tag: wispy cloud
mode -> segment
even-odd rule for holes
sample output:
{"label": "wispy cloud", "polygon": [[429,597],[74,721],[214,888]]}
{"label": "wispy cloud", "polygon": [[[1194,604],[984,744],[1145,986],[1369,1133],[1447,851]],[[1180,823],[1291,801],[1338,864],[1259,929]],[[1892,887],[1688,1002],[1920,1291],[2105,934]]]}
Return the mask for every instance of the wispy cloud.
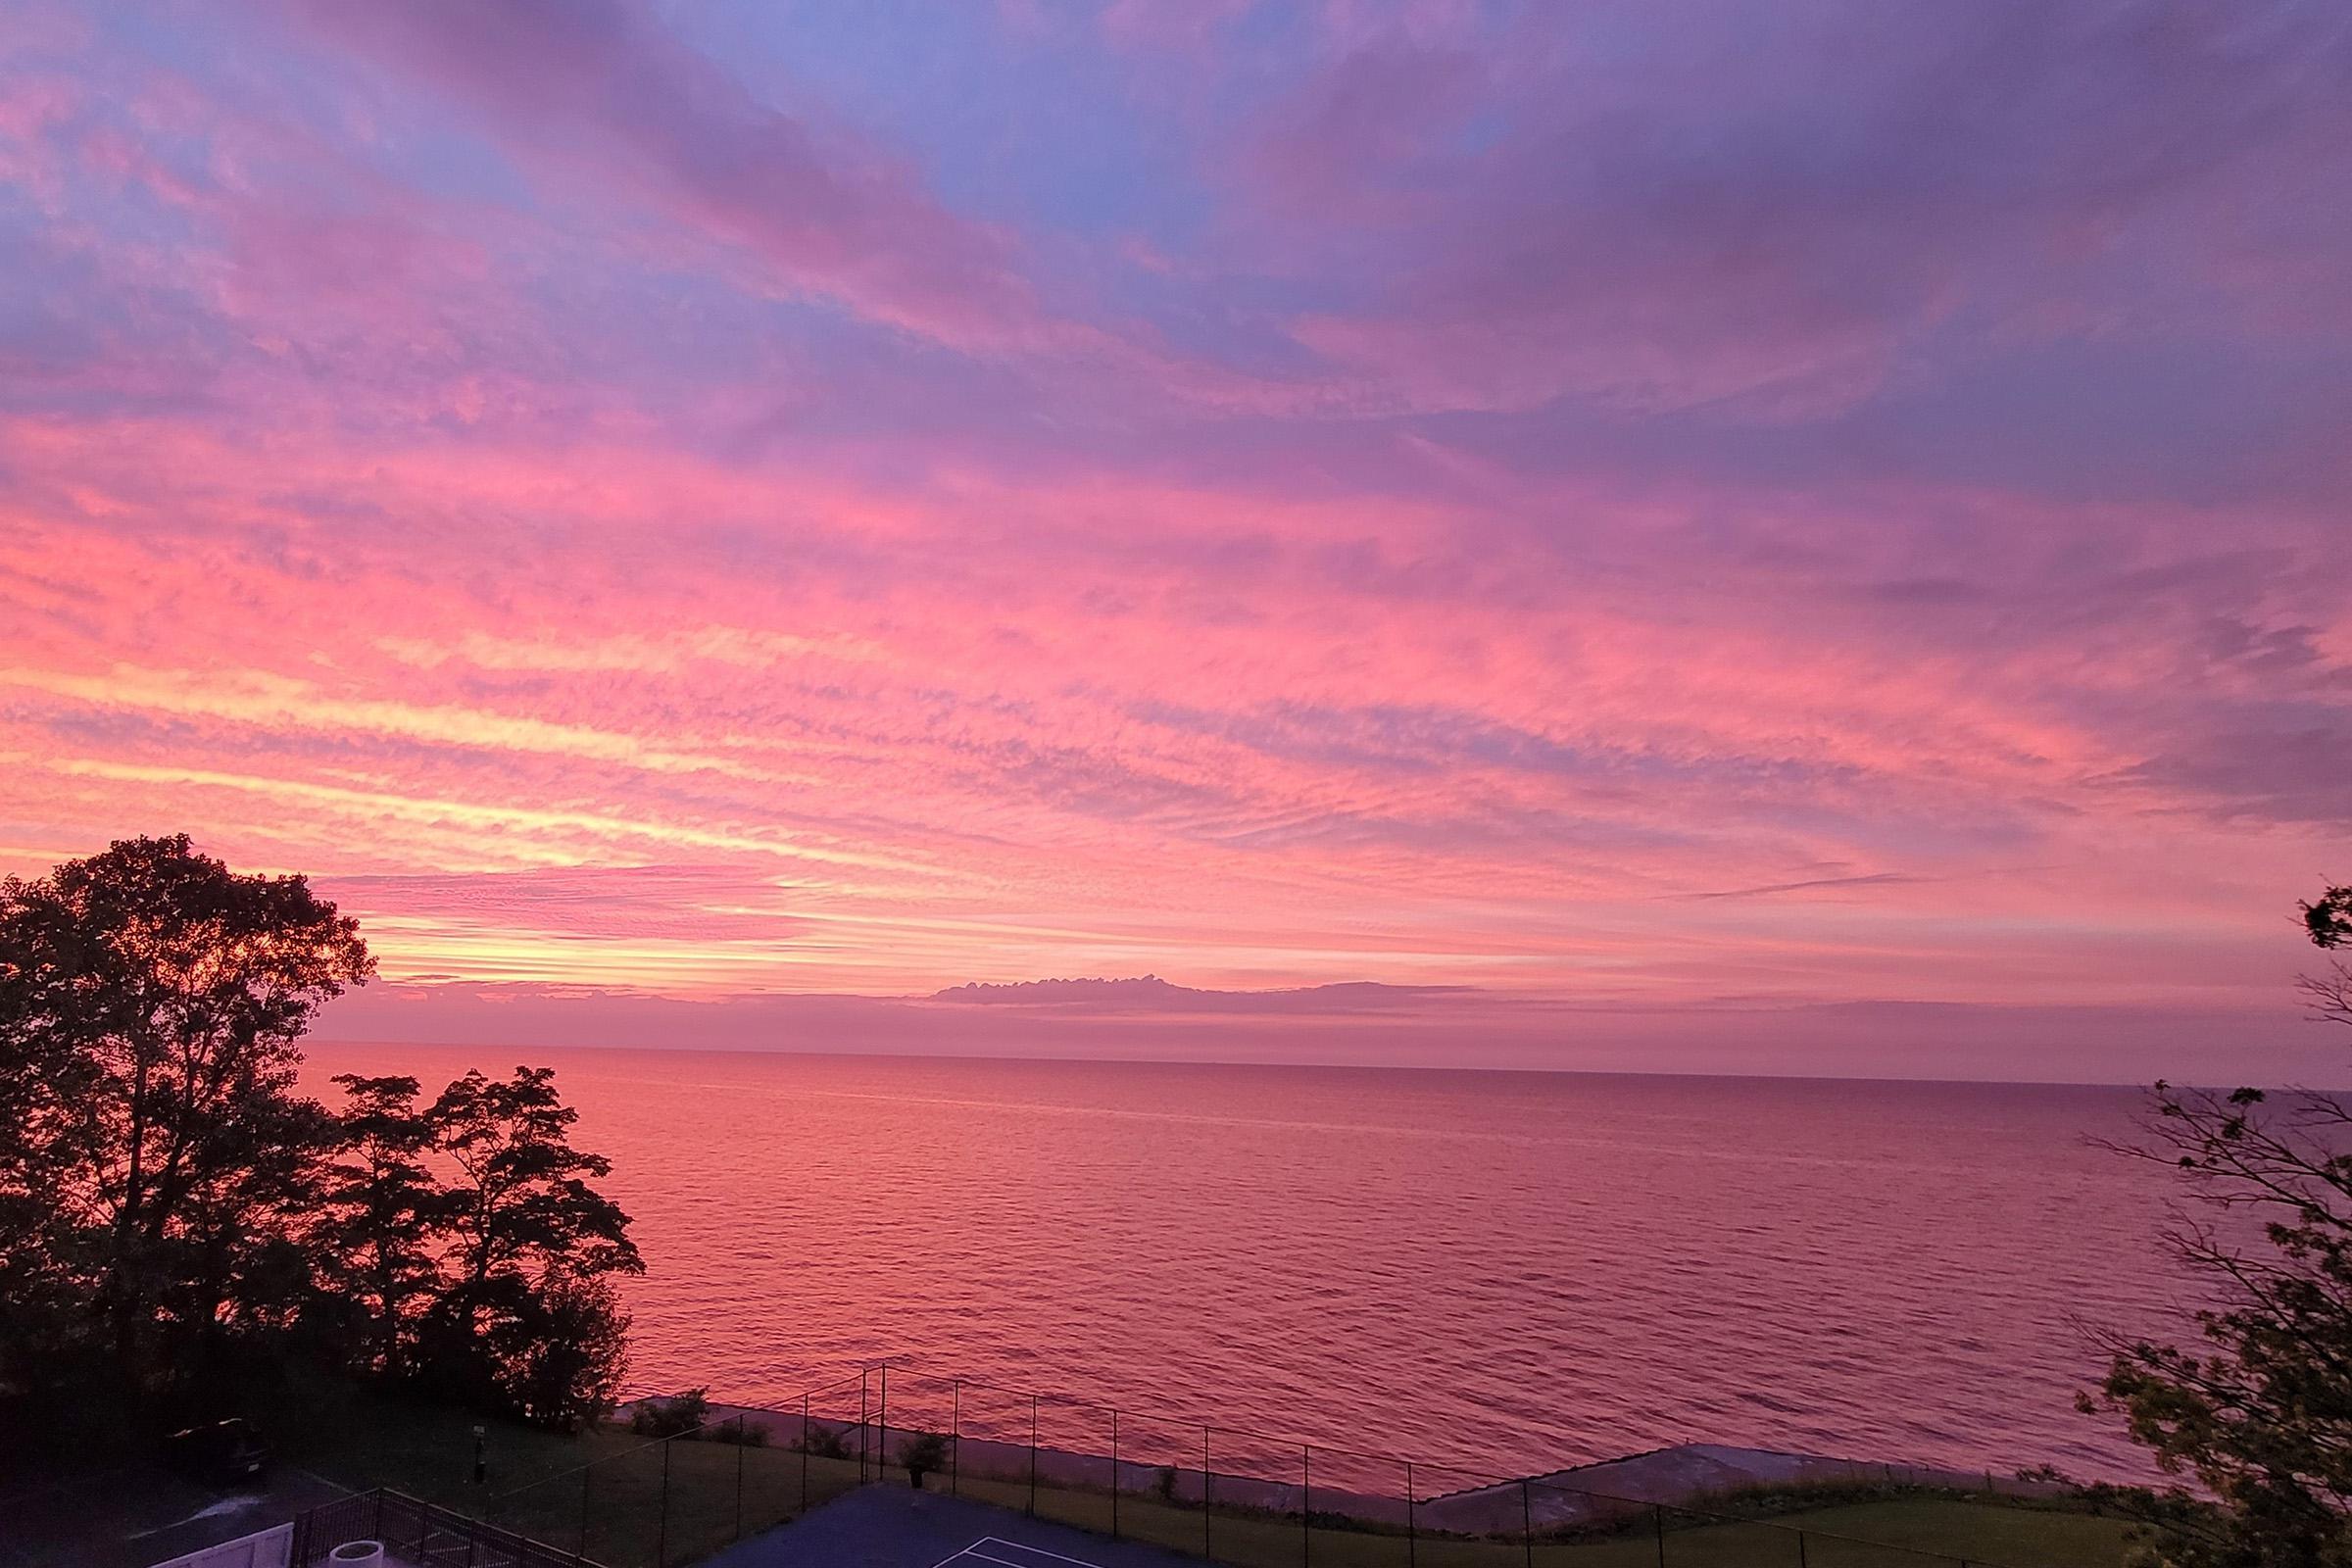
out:
{"label": "wispy cloud", "polygon": [[1768,884],[1744,888],[1679,894],[1672,897],[1700,901],[1755,898],[1816,890],[1912,885],[1922,879],[1898,873],[1884,872],[1851,876],[1815,878]]}

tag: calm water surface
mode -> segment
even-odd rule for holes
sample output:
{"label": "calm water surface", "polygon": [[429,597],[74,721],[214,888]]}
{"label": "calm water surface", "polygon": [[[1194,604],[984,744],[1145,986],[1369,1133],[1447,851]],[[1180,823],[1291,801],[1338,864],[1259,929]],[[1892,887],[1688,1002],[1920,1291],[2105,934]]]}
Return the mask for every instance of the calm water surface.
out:
{"label": "calm water surface", "polygon": [[548,1061],[582,1117],[577,1141],[615,1161],[609,1189],[632,1214],[649,1273],[632,1287],[635,1387],[701,1385],[745,1403],[781,1397],[887,1355],[906,1366],[1098,1396],[1141,1422],[1148,1409],[1515,1474],[1689,1439],[1999,1470],[2052,1461],[2080,1474],[2140,1474],[2132,1448],[2070,1406],[2097,1367],[2075,1320],[2174,1330],[2185,1291],[2152,1245],[2167,1198],[2164,1175],[2084,1146],[2086,1133],[2124,1134],[2135,1092],[2080,1088],[853,1057],[669,1051],[540,1051],[319,1046],[312,1072],[414,1071],[432,1088],[466,1067]]}

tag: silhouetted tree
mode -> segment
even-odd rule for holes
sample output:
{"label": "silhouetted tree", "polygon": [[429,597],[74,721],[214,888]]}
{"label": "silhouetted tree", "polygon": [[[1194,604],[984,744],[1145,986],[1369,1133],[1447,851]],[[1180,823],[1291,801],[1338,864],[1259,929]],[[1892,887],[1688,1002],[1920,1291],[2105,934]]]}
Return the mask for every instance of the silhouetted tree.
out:
{"label": "silhouetted tree", "polygon": [[[10,1113],[0,1131],[0,1207],[8,1233],[1,1272],[24,1279],[36,1303],[88,1311],[104,1324],[116,1369],[133,1389],[167,1373],[183,1373],[225,1341],[281,1323],[299,1303],[298,1269],[283,1241],[313,1191],[314,1160],[330,1134],[322,1111],[293,1094],[300,1037],[320,1004],[373,973],[356,923],[311,892],[303,877],[239,876],[178,838],[126,840],[34,881],[0,881],[0,1098]],[[36,1346],[57,1324],[32,1324]]]}
{"label": "silhouetted tree", "polygon": [[239,876],[177,838],[127,840],[34,881],[0,881],[0,1401],[62,1396],[120,1424],[122,1398],[235,1396],[297,1351],[349,1371],[436,1385],[480,1405],[565,1426],[609,1403],[622,1372],[627,1326],[611,1276],[642,1271],[622,1211],[589,1185],[610,1163],[569,1146],[572,1122],[547,1068],[520,1068],[505,1082],[469,1072],[422,1108],[414,1077],[342,1075],[339,1115],[296,1093],[300,1037],[321,1004],[374,972],[357,926],[295,877]]}
{"label": "silhouetted tree", "polygon": [[538,1424],[568,1431],[610,1410],[625,1371],[629,1318],[609,1279],[550,1268],[524,1289],[494,1288],[501,1298],[487,1320],[482,1348],[497,1407]]}
{"label": "silhouetted tree", "polygon": [[360,1368],[395,1381],[407,1374],[417,1319],[443,1287],[439,1253],[454,1212],[453,1198],[426,1164],[435,1147],[435,1128],[418,1103],[419,1084],[415,1077],[340,1074],[333,1081],[345,1091],[346,1102],[336,1121],[338,1156],[327,1170],[317,1239],[335,1297],[361,1321]]}
{"label": "silhouetted tree", "polygon": [[[642,1273],[642,1260],[626,1234],[629,1217],[586,1182],[610,1174],[608,1159],[572,1149],[568,1134],[578,1115],[556,1095],[551,1068],[519,1067],[504,1082],[473,1071],[451,1083],[425,1113],[439,1148],[458,1167],[450,1194],[451,1283],[434,1309],[435,1352],[444,1374],[466,1378],[472,1398],[497,1398],[535,1419],[564,1426],[602,1409],[617,1387],[626,1323],[608,1283],[612,1275]],[[582,1339],[576,1362],[559,1369],[534,1348],[558,1327]]]}
{"label": "silhouetted tree", "polygon": [[[2083,1398],[2084,1408],[2118,1412],[2166,1472],[2195,1479],[2206,1497],[2179,1489],[2138,1498],[2159,1526],[2142,1547],[2141,1561],[2189,1568],[2337,1568],[2352,1561],[2345,1512],[2352,1499],[2352,1106],[2339,1096],[2298,1091],[2278,1098],[2248,1087],[2224,1095],[2157,1084],[2145,1142],[2124,1151],[2177,1167],[2213,1217],[2185,1224],[2170,1240],[2179,1254],[2215,1284],[2220,1304],[2198,1315],[2205,1345],[2194,1350],[2111,1338],[2111,1365],[2098,1396]],[[2352,945],[2352,888],[2335,887],[2302,909],[2313,943],[2330,951]],[[2352,969],[2331,956],[2328,972],[2301,982],[2322,1019],[2352,1024]]]}

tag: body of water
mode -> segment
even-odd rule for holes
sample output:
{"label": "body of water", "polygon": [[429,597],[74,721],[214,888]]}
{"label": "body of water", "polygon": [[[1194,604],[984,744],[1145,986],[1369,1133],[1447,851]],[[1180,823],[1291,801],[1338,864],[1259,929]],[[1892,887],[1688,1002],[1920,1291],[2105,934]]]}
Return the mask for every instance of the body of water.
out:
{"label": "body of water", "polygon": [[310,1071],[413,1071],[432,1090],[465,1068],[549,1062],[582,1117],[576,1140],[615,1162],[607,1188],[631,1212],[649,1272],[631,1286],[634,1388],[700,1386],[741,1403],[776,1399],[887,1355],[905,1367],[1094,1396],[1144,1421],[1146,1410],[1513,1474],[1690,1440],[1997,1470],[2051,1461],[2081,1475],[2140,1475],[2146,1467],[2112,1426],[2071,1408],[2099,1368],[2078,1321],[2179,1333],[2185,1287],[2155,1243],[2170,1189],[2166,1174],[2085,1146],[2085,1135],[2125,1136],[2139,1097],[2130,1089],[906,1058],[688,1052],[320,1046]]}

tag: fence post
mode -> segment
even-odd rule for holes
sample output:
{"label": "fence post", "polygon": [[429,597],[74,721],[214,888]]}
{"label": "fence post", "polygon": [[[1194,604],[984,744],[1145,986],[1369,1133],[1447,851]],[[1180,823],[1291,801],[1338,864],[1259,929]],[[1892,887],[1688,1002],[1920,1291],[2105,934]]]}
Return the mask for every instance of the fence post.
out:
{"label": "fence post", "polygon": [[802,1456],[801,1471],[801,1512],[805,1514],[808,1506],[808,1478],[809,1448],[812,1433],[809,1417],[810,1402],[808,1394],[805,1392],[803,1402],[803,1428],[801,1436]]}
{"label": "fence post", "polygon": [[1404,1460],[1408,1558],[1408,1568],[1417,1568],[1416,1494],[1412,1463]]}
{"label": "fence post", "polygon": [[1302,1568],[1311,1564],[1311,1488],[1310,1446],[1301,1445],[1301,1506],[1302,1544],[1301,1558]]}
{"label": "fence post", "polygon": [[1111,1408],[1110,1414],[1111,1456],[1110,1477],[1110,1508],[1111,1536],[1114,1541],[1118,1540],[1120,1531],[1118,1505],[1120,1478],[1120,1452],[1117,1409]]}
{"label": "fence post", "polygon": [[1665,1568],[1666,1560],[1665,1536],[1663,1517],[1663,1505],[1653,1503],[1653,1526],[1655,1537],[1658,1568]]}
{"label": "fence post", "polygon": [[1796,1531],[1799,1562],[1798,1568],[1808,1568],[1808,1557],[1806,1540],[1806,1532],[1800,1528]]}
{"label": "fence post", "polygon": [[1033,1393],[1032,1399],[1032,1432],[1029,1449],[1029,1493],[1027,1508],[1028,1517],[1035,1517],[1038,1465],[1038,1422],[1039,1396]]}
{"label": "fence post", "polygon": [[736,1497],[734,1539],[741,1539],[743,1531],[744,1477],[746,1440],[748,1436],[747,1419],[745,1414],[739,1413],[736,1419],[737,1430],[736,1450]]}
{"label": "fence post", "polygon": [[1211,1503],[1212,1476],[1210,1452],[1210,1427],[1204,1422],[1202,1426],[1203,1528],[1203,1556],[1206,1561],[1214,1563],[1211,1530]]}
{"label": "fence post", "polygon": [[1532,1529],[1532,1506],[1530,1493],[1530,1482],[1524,1478],[1520,1482],[1523,1510],[1523,1548],[1526,1563],[1532,1568],[1533,1561]]}
{"label": "fence post", "polygon": [[954,1380],[952,1410],[951,1484],[952,1495],[959,1495],[960,1409],[960,1378]]}
{"label": "fence post", "polygon": [[675,1439],[664,1439],[662,1446],[662,1477],[655,1568],[666,1568],[666,1527],[669,1493],[671,1452]]}
{"label": "fence post", "polygon": [[888,1366],[886,1358],[879,1369],[879,1395],[878,1427],[876,1445],[876,1480],[886,1480],[889,1461],[887,1414],[887,1378]]}
{"label": "fence post", "polygon": [[867,1466],[869,1420],[868,1407],[868,1380],[870,1376],[870,1367],[861,1367],[860,1406],[858,1455],[858,1478],[861,1485],[868,1479]]}

